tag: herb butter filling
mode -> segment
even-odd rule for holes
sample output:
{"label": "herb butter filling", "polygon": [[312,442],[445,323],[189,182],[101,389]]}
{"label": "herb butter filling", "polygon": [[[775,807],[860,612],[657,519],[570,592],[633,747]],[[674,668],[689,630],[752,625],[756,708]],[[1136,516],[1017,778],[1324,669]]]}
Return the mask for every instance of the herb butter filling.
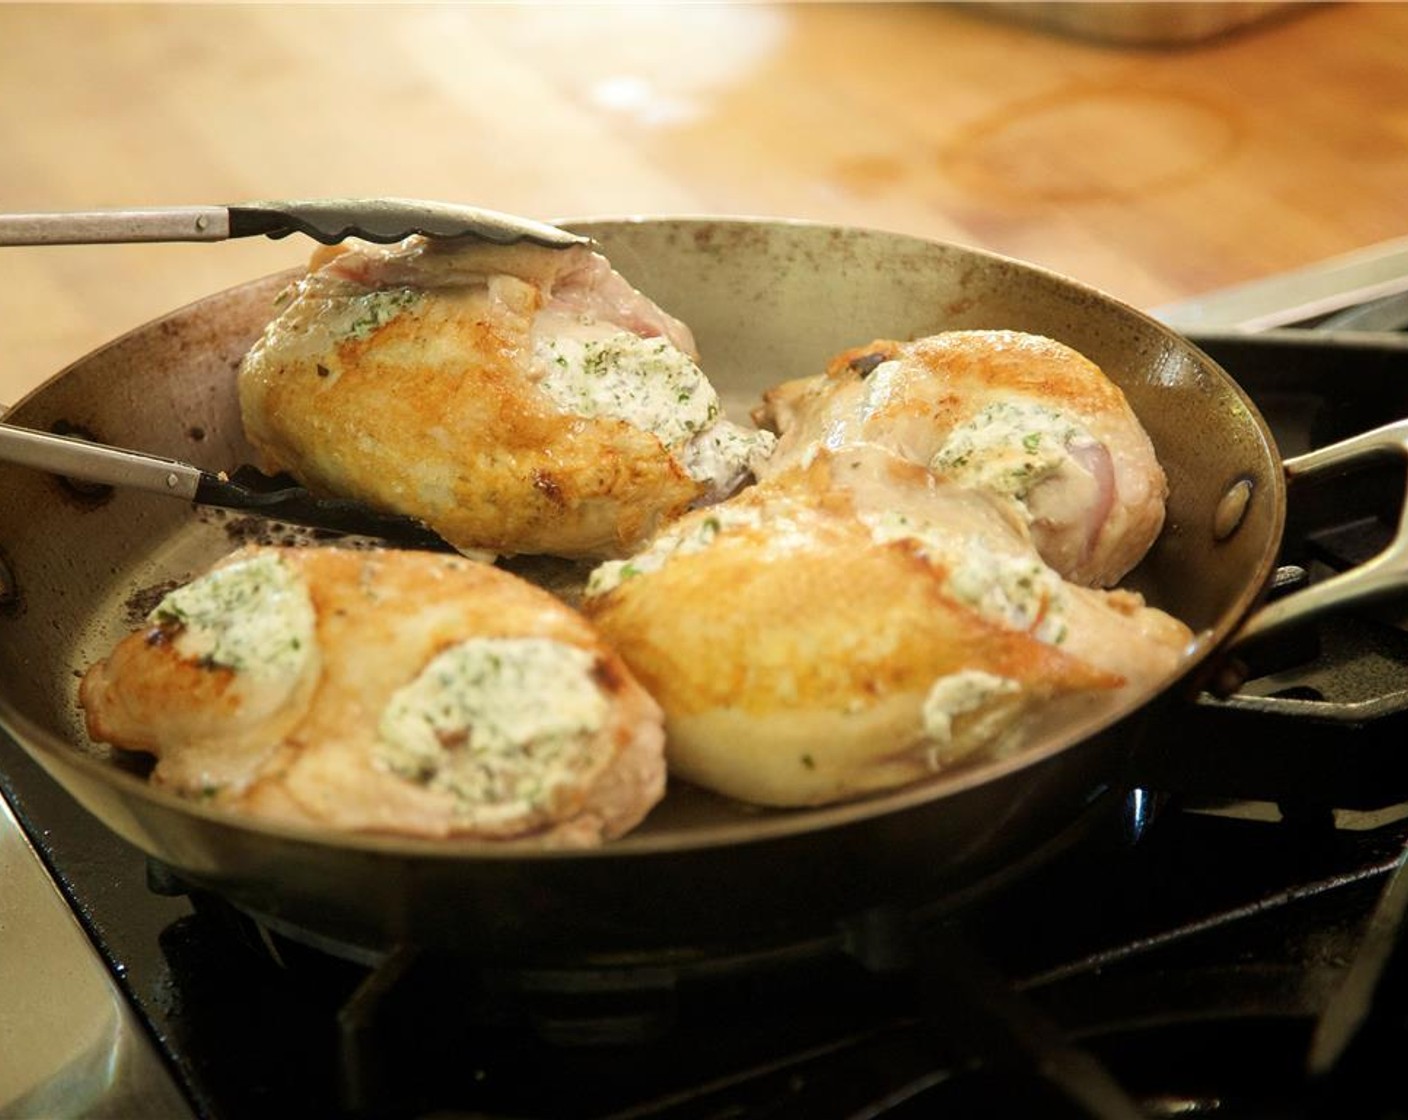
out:
{"label": "herb butter filling", "polygon": [[590,742],[606,723],[610,703],[593,678],[596,656],[575,646],[544,638],[475,638],[451,646],[432,659],[419,675],[393,695],[380,717],[374,755],[379,765],[412,782],[453,795],[459,813],[485,821],[506,819],[549,806],[555,791],[576,781],[595,761]]}
{"label": "herb butter filling", "polygon": [[643,338],[622,330],[599,338],[549,336],[538,339],[535,353],[545,373],[538,386],[563,410],[584,417],[604,416],[623,419],[657,435],[670,449],[684,444],[719,418],[718,397],[693,359],[663,338]]}
{"label": "herb butter filling", "polygon": [[725,492],[735,486],[757,456],[769,454],[776,441],[772,433],[750,430],[722,419],[718,395],[697,364],[688,355],[663,338],[643,338],[626,330],[593,337],[565,334],[540,336],[535,342],[535,357],[542,372],[539,388],[564,412],[586,418],[604,417],[622,420],[656,436],[691,478]]}
{"label": "herb butter filling", "polygon": [[[706,514],[679,522],[658,534],[646,548],[629,559],[604,562],[591,572],[584,593],[588,599],[606,594],[631,578],[659,570],[671,556],[698,553],[710,547],[723,531],[739,528],[759,528],[763,523],[763,514],[757,508],[724,504],[711,507]],[[781,528],[774,524],[770,528]]]}
{"label": "herb butter filling", "polygon": [[1019,554],[995,552],[980,541],[950,534],[920,519],[889,511],[877,516],[863,516],[874,540],[882,544],[897,540],[913,540],[922,551],[948,567],[944,590],[988,620],[1007,629],[1027,631],[1038,640],[1055,645],[1063,644],[1068,636],[1068,593],[1060,576],[1037,558]]}
{"label": "herb butter filling", "polygon": [[418,302],[423,293],[416,289],[405,287],[368,290],[351,296],[338,307],[336,321],[328,325],[333,336],[360,340],[365,339]]}
{"label": "herb butter filling", "polygon": [[[978,712],[999,698],[1016,695],[1021,689],[1017,681],[985,671],[969,669],[946,675],[935,680],[926,697],[922,712],[925,735],[939,747],[951,746],[954,738],[954,720],[960,716]],[[1007,720],[1009,713],[1004,709],[999,709],[979,719],[980,726],[974,729],[973,739],[983,740],[996,733]],[[931,764],[937,764],[937,757],[931,756]]]}
{"label": "herb butter filling", "polygon": [[966,423],[956,427],[930,462],[930,469],[974,487],[1022,498],[1039,482],[1060,470],[1071,457],[1071,448],[1080,445],[1094,446],[1097,442],[1080,423],[1059,410],[1031,402],[1012,402],[991,403]]}
{"label": "herb butter filling", "polygon": [[298,675],[313,652],[316,616],[304,580],[276,555],[262,554],[220,567],[167,594],[148,616],[152,623],[180,626],[174,645],[179,654],[204,664],[271,677]]}

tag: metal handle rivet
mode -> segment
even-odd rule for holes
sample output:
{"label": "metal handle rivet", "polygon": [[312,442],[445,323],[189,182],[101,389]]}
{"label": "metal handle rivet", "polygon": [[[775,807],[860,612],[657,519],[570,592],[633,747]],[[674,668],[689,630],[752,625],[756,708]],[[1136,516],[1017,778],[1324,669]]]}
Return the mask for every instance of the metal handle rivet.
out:
{"label": "metal handle rivet", "polygon": [[209,217],[205,215],[198,215],[195,221],[195,227],[197,231],[204,232],[209,226]]}
{"label": "metal handle rivet", "polygon": [[1233,485],[1219,501],[1213,517],[1212,531],[1215,540],[1224,541],[1233,535],[1241,525],[1248,509],[1253,490],[1253,485],[1250,479],[1242,479]]}

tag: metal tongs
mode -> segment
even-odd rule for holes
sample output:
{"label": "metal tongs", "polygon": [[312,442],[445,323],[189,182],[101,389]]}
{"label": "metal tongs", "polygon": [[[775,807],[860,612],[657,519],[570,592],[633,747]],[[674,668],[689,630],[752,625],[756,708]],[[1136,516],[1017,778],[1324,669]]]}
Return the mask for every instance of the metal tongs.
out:
{"label": "metal tongs", "polygon": [[330,199],[299,201],[259,201],[227,206],[204,206],[0,215],[0,246],[137,242],[214,241],[261,235],[277,239],[299,232],[328,245],[350,238],[390,244],[416,233],[438,238],[472,237],[500,245],[526,241],[553,249],[590,244],[590,239],[535,220],[475,207],[437,202],[387,198],[383,199]]}
{"label": "metal tongs", "polygon": [[233,477],[206,471],[189,463],[61,435],[0,423],[0,460],[37,469],[71,480],[144,490],[207,505],[250,512],[261,517],[338,534],[375,537],[408,547],[448,550],[451,546],[422,523],[408,516],[381,512],[357,501],[316,497],[295,483],[267,476],[250,467],[241,467]]}

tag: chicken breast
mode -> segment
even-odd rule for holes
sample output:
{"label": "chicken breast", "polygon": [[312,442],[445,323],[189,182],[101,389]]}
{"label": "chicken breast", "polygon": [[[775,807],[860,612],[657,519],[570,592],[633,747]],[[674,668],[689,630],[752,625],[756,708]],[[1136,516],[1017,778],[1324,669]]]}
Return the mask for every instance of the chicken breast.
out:
{"label": "chicken breast", "polygon": [[1007,505],[872,446],[825,451],[718,506],[689,514],[662,532],[640,555],[598,567],[588,585],[584,610],[665,709],[671,772],[737,799],[778,806],[823,804],[918,780],[977,752],[1011,749],[1033,726],[1092,698],[1108,700],[1174,672],[1189,634],[1180,624],[1124,594],[1117,600],[1066,583],[1034,553],[1025,523]]}
{"label": "chicken breast", "polygon": [[618,836],[639,822],[664,793],[663,735],[661,710],[585,620],[546,593],[498,569],[457,557],[412,552],[248,547],[164,598],[143,629],[127,637],[83,677],[79,697],[93,739],[156,755],[153,782],[243,813],[337,829],[433,837],[532,838],[551,845],[585,845]]}
{"label": "chicken breast", "polygon": [[768,392],[758,418],[781,435],[777,451],[761,469],[765,475],[780,473],[819,447],[834,449],[857,444],[875,444],[963,484],[978,487],[1010,502],[1027,522],[1040,555],[1065,578],[1088,586],[1111,587],[1138,562],[1162,530],[1167,483],[1150,441],[1120,389],[1080,353],[1048,338],[1011,331],[954,331],[905,343],[882,340],[838,355],[823,375],[786,383]]}
{"label": "chicken breast", "polygon": [[585,248],[554,250],[528,245],[504,247],[413,238],[392,248],[365,245],[321,251],[240,368],[239,397],[245,431],[265,472],[287,471],[315,492],[359,499],[377,507],[419,518],[461,550],[594,557],[625,555],[666,520],[730,493],[772,445],[773,436],[723,420],[717,395],[699,368],[691,333],[629,285],[602,256]]}

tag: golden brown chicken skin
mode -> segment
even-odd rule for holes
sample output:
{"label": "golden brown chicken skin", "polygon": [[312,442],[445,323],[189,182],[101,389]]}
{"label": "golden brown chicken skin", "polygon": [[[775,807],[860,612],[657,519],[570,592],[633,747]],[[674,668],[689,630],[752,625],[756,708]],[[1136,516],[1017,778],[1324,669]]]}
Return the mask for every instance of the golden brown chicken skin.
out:
{"label": "golden brown chicken skin", "polygon": [[551,250],[533,246],[465,246],[413,239],[391,248],[361,246],[320,254],[241,366],[238,391],[245,430],[264,471],[287,471],[316,492],[348,497],[419,518],[461,550],[593,557],[622,556],[692,505],[725,496],[747,475],[750,463],[772,446],[770,435],[729,424],[700,368],[690,331],[633,289],[600,255],[583,248]]}
{"label": "golden brown chicken skin", "polygon": [[1122,688],[1146,685],[1173,672],[1189,635],[1182,625],[1128,596],[1109,603],[1101,593],[1068,585],[1035,555],[1023,524],[987,495],[949,483],[882,450],[826,452],[710,510],[694,512],[672,526],[633,559],[601,566],[589,586],[585,610],[665,709],[671,772],[735,798],[774,806],[822,804],[921,779],[974,753],[1012,747],[1035,717],[1062,699],[1114,698]]}
{"label": "golden brown chicken skin", "polygon": [[594,844],[632,828],[664,794],[663,734],[660,709],[588,624],[551,596],[504,572],[460,557],[378,550],[246,548],[166,597],[145,628],[129,636],[83,677],[79,696],[92,738],[157,756],[152,781],[210,804],[259,817],[338,830],[489,840],[526,839],[553,846]]}

